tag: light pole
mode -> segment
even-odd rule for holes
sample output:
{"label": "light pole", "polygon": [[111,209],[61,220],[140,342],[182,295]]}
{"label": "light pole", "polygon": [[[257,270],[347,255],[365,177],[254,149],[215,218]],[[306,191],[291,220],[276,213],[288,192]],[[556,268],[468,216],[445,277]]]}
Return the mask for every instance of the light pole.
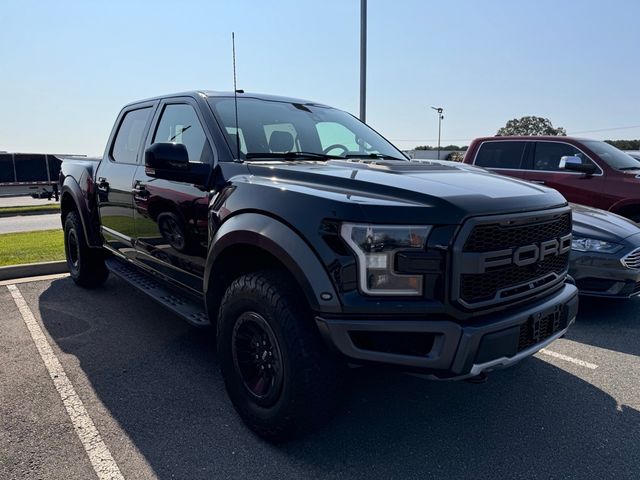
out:
{"label": "light pole", "polygon": [[437,112],[438,116],[438,137],[437,156],[438,160],[440,159],[441,133],[441,122],[444,118],[443,113],[443,108],[441,107],[432,107],[434,106],[430,107]]}
{"label": "light pole", "polygon": [[360,38],[360,120],[365,123],[366,120],[366,54],[367,32],[367,0],[361,0],[361,15]]}

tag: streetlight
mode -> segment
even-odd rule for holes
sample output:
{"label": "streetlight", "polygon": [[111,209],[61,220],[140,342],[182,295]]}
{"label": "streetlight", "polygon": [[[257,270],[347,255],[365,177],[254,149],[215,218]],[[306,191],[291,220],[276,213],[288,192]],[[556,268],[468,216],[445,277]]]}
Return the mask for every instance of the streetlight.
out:
{"label": "streetlight", "polygon": [[440,159],[441,131],[441,122],[444,118],[443,113],[443,108],[441,107],[432,107],[434,106],[430,107],[437,112],[438,116],[438,143],[437,150],[438,160]]}
{"label": "streetlight", "polygon": [[366,120],[366,59],[367,29],[367,0],[361,0],[361,15],[360,38],[360,120],[365,123]]}

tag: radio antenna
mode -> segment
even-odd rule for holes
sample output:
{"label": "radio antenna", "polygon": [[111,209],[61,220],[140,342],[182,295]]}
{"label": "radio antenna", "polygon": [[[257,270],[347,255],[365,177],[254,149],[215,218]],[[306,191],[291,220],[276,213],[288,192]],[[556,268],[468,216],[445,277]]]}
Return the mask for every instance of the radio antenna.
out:
{"label": "radio antenna", "polygon": [[234,98],[235,114],[236,142],[236,146],[237,160],[241,160],[240,153],[240,142],[238,117],[238,113],[237,94],[238,93],[236,81],[236,65],[235,42],[235,35],[232,31],[232,44],[233,66],[233,78]]}

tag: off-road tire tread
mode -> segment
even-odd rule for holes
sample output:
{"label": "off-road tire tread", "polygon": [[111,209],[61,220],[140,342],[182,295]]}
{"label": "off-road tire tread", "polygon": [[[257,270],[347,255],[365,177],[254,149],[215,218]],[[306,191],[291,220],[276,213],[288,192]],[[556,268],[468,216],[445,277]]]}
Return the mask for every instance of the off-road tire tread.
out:
{"label": "off-road tire tread", "polygon": [[[325,423],[333,416],[338,402],[342,373],[342,363],[324,344],[298,289],[291,285],[293,281],[286,273],[276,270],[265,270],[243,275],[232,282],[225,294],[221,303],[217,334],[218,352],[222,353],[220,361],[228,391],[235,406],[246,424],[262,437],[274,442],[285,441],[298,436]],[[234,300],[251,296],[258,302],[263,302],[271,317],[276,319],[285,338],[278,337],[282,349],[287,348],[290,377],[284,380],[291,383],[291,397],[285,414],[271,422],[265,422],[253,415],[238,402],[237,393],[228,385],[229,375],[235,373],[229,345],[222,345],[230,336],[225,335],[225,322],[234,321],[230,317]]]}
{"label": "off-road tire tread", "polygon": [[104,251],[100,249],[89,248],[84,233],[80,219],[77,212],[73,211],[68,213],[65,220],[64,229],[65,252],[66,252],[67,232],[69,228],[74,228],[79,246],[80,255],[79,272],[73,272],[70,268],[71,277],[76,284],[85,288],[95,288],[101,285],[107,280],[109,273],[105,263]]}

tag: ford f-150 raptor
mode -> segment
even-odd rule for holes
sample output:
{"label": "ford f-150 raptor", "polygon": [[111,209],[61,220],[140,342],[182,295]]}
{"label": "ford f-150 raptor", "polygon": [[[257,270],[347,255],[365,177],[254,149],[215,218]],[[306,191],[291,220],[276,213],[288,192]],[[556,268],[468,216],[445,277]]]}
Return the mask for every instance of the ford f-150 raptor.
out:
{"label": "ford f-150 raptor", "polygon": [[97,287],[113,272],[194,325],[212,327],[227,392],[240,416],[255,432],[271,440],[283,440],[325,422],[336,407],[344,365],[368,363],[390,365],[438,379],[469,379],[528,357],[565,333],[577,314],[577,290],[567,277],[571,235],[571,212],[564,198],[554,190],[487,173],[476,173],[442,165],[413,163],[383,137],[346,112],[304,100],[254,94],[199,91],[159,97],[129,104],[119,113],[101,160],[64,159],[60,175],[61,211],[67,260],[72,279],[82,287]]}

